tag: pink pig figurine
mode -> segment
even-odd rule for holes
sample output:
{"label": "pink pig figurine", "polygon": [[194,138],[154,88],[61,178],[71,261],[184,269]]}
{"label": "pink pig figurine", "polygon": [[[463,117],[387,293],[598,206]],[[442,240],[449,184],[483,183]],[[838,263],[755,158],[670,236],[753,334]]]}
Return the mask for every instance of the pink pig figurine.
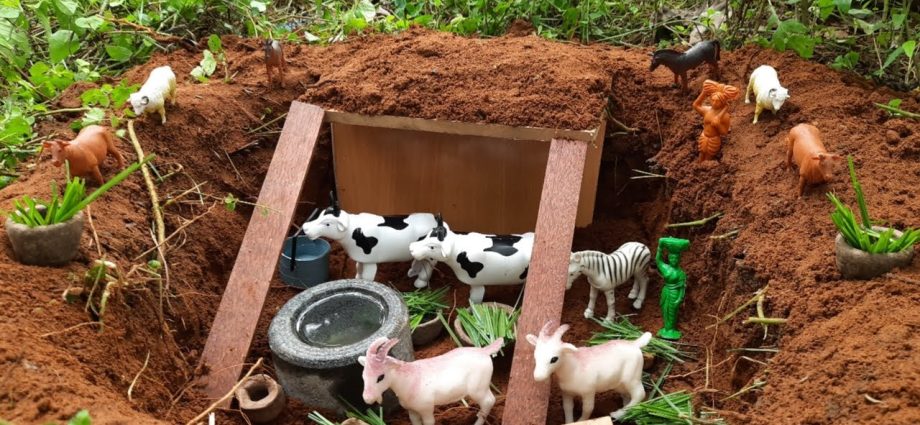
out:
{"label": "pink pig figurine", "polygon": [[499,351],[503,343],[501,338],[482,348],[468,347],[454,349],[440,356],[409,362],[404,362],[388,356],[389,350],[398,343],[398,339],[377,338],[369,347],[365,356],[360,356],[357,361],[364,367],[362,375],[364,383],[363,398],[367,404],[382,403],[382,393],[391,388],[396,395],[401,406],[407,410],[413,425],[434,425],[434,406],[460,401],[467,395],[481,407],[475,425],[483,424],[495,402],[495,398],[490,389],[493,367],[491,355]]}
{"label": "pink pig figurine", "polygon": [[528,333],[526,340],[535,347],[534,354],[535,361],[534,378],[538,382],[548,380],[551,374],[555,374],[562,394],[565,423],[573,423],[574,396],[582,399],[582,412],[580,422],[589,419],[594,408],[595,393],[613,390],[620,394],[625,406],[609,415],[616,419],[622,418],[628,408],[642,401],[646,395],[641,380],[644,361],[641,349],[650,342],[652,335],[648,331],[634,341],[614,340],[596,346],[579,348],[560,339],[568,329],[568,325],[559,326],[554,332],[550,333],[553,322],[547,322],[537,336]]}

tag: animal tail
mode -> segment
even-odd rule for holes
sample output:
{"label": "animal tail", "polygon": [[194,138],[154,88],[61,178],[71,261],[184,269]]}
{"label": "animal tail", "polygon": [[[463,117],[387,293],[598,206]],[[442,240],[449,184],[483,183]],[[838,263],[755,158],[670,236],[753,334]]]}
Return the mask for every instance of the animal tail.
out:
{"label": "animal tail", "polygon": [[483,347],[482,348],[487,355],[492,355],[498,352],[502,348],[504,341],[502,337],[498,338],[487,346]]}
{"label": "animal tail", "polygon": [[721,48],[719,40],[713,40],[716,50],[715,53],[715,58],[718,62],[719,61],[721,60],[720,56],[720,52]]}
{"label": "animal tail", "polygon": [[645,347],[646,346],[650,343],[652,336],[653,335],[649,332],[644,332],[639,338],[633,341],[632,340],[633,345],[639,348]]}

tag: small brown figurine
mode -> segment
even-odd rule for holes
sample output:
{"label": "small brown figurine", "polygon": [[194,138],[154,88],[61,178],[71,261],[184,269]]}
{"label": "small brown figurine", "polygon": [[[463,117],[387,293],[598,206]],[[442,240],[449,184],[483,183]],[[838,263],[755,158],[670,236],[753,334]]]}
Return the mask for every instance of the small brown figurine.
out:
{"label": "small brown figurine", "polygon": [[284,88],[284,75],[286,65],[281,43],[276,40],[265,40],[263,47],[265,54],[265,62],[269,88],[273,87],[272,67],[276,68],[280,78],[280,86]]}
{"label": "small brown figurine", "polygon": [[42,148],[51,150],[53,164],[59,168],[66,160],[69,164],[70,175],[85,178],[92,176],[99,185],[103,184],[104,180],[99,168],[109,154],[115,157],[119,168],[124,168],[124,158],[115,146],[115,139],[110,128],[96,125],[90,125],[83,128],[73,140],[69,141],[60,140],[54,141],[45,141]]}
{"label": "small brown figurine", "polygon": [[798,196],[802,195],[806,184],[821,184],[833,180],[834,163],[842,161],[843,157],[838,154],[827,152],[822,142],[819,130],[814,125],[802,123],[792,128],[786,138],[787,146],[786,166],[792,167],[794,161],[799,167],[799,176]]}
{"label": "small brown figurine", "polygon": [[[740,91],[736,87],[715,82],[711,80],[706,80],[703,85],[703,90],[693,104],[694,109],[703,117],[703,131],[698,140],[700,162],[714,159],[721,147],[721,138],[729,133],[731,121],[728,109],[729,103],[740,96]],[[702,105],[707,97],[709,98],[709,106]]]}
{"label": "small brown figurine", "polygon": [[720,43],[716,40],[704,41],[696,44],[684,53],[680,53],[674,50],[668,49],[659,50],[653,53],[650,71],[654,71],[659,65],[664,65],[674,73],[674,84],[678,85],[678,77],[680,77],[680,86],[685,93],[688,89],[687,82],[687,71],[696,67],[705,62],[709,64],[712,75],[719,77]]}

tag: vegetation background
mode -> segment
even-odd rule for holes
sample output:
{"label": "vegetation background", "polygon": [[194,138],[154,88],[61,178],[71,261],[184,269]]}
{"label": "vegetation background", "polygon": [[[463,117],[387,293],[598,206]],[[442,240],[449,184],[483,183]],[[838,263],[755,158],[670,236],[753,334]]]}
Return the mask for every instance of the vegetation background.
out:
{"label": "vegetation background", "polygon": [[920,81],[917,64],[912,61],[917,44],[920,15],[911,0],[891,1],[816,0],[724,0],[720,1],[678,0],[462,0],[312,0],[0,0],[0,188],[16,177],[16,163],[37,153],[42,141],[34,132],[35,124],[55,113],[76,112],[72,109],[50,109],[65,88],[82,81],[99,85],[82,93],[82,118],[73,123],[74,129],[102,121],[119,129],[131,112],[124,107],[127,97],[136,87],[108,83],[122,71],[146,60],[153,52],[197,44],[203,50],[201,64],[191,75],[203,83],[225,62],[218,35],[235,34],[253,37],[274,37],[290,43],[330,43],[364,31],[395,32],[417,25],[468,35],[487,37],[501,35],[513,20],[528,20],[542,37],[561,40],[664,47],[686,45],[701,39],[718,38],[728,50],[750,42],[778,50],[793,50],[800,56],[853,72],[903,91],[915,89]]}

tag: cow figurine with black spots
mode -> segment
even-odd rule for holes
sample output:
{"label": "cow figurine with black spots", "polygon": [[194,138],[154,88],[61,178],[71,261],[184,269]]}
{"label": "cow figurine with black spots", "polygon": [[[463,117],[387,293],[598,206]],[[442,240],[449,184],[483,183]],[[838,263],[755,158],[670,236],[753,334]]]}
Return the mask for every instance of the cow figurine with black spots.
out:
{"label": "cow figurine with black spots", "polygon": [[316,219],[304,223],[302,227],[304,234],[312,240],[323,237],[340,243],[350,258],[356,262],[357,278],[374,282],[378,264],[383,263],[412,261],[412,265],[408,273],[409,277],[417,277],[414,285],[418,288],[427,287],[436,261],[417,261],[410,255],[409,244],[425,237],[437,223],[433,214],[424,213],[396,216],[383,216],[367,213],[351,214],[341,209],[334,193],[331,193],[332,205],[323,211]]}
{"label": "cow figurine with black spots", "polygon": [[413,243],[409,247],[413,258],[418,261],[428,261],[443,262],[450,266],[459,280],[471,286],[470,295],[470,304],[481,304],[485,291],[485,286],[522,284],[526,280],[535,236],[532,232],[515,235],[491,235],[478,233],[458,234],[451,231],[438,216],[438,225],[431,230],[425,238]]}

